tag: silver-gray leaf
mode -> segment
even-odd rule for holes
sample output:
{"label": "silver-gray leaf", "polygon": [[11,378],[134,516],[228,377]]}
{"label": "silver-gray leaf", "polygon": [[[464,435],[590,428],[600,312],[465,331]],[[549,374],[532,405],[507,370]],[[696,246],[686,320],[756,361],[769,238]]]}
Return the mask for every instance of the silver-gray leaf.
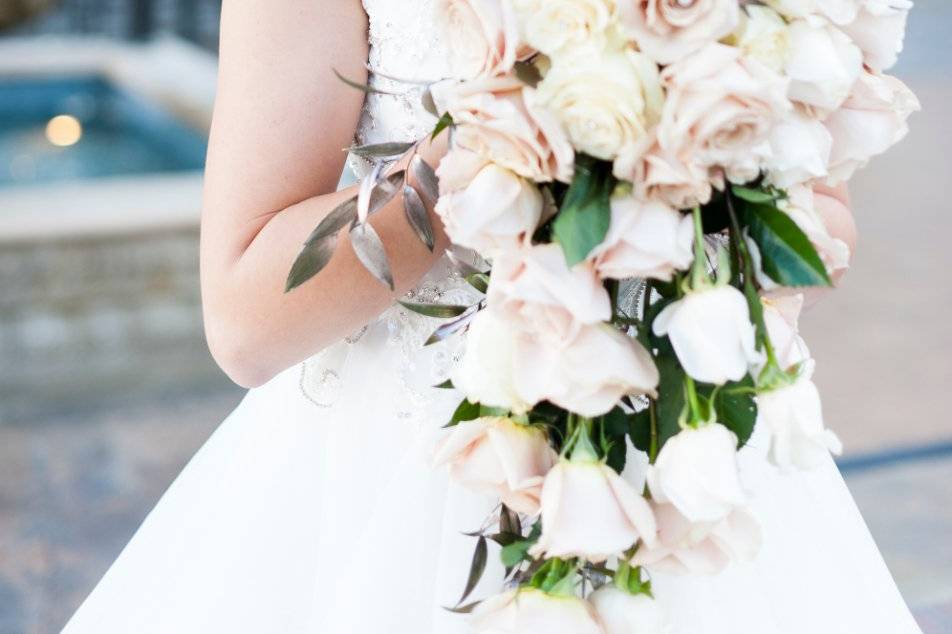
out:
{"label": "silver-gray leaf", "polygon": [[427,209],[422,199],[416,190],[411,185],[406,185],[403,191],[405,212],[408,221],[418,237],[432,253],[434,249],[435,241],[433,229]]}
{"label": "silver-gray leaf", "polygon": [[405,177],[405,170],[400,170],[390,175],[384,179],[378,181],[370,196],[368,215],[372,215],[393,199],[400,190]]}
{"label": "silver-gray leaf", "polygon": [[413,147],[414,143],[410,142],[406,143],[400,142],[386,142],[384,143],[372,144],[350,147],[349,152],[357,156],[368,158],[388,158],[400,156]]}
{"label": "silver-gray leaf", "polygon": [[321,221],[306,240],[305,244],[309,245],[331,235],[335,234],[346,225],[353,222],[357,215],[357,197],[355,196],[346,200],[340,204],[325,217]]}
{"label": "silver-gray leaf", "polygon": [[364,223],[368,219],[371,200],[371,196],[377,187],[380,175],[384,167],[383,163],[376,163],[370,173],[365,175],[360,184],[357,200],[357,222]]}
{"label": "silver-gray leaf", "polygon": [[373,276],[392,290],[394,289],[394,282],[388,258],[383,244],[379,236],[369,223],[362,223],[351,228],[350,235],[351,243],[356,255],[363,265]]}
{"label": "silver-gray leaf", "polygon": [[433,169],[420,155],[416,155],[411,162],[411,171],[420,188],[422,195],[427,197],[432,204],[436,203],[439,197],[439,183],[438,178]]}
{"label": "silver-gray leaf", "polygon": [[438,118],[440,117],[440,113],[438,111],[430,89],[429,87],[422,92],[421,101],[424,108],[427,112]]}
{"label": "silver-gray leaf", "polygon": [[337,233],[335,232],[313,240],[309,240],[297,257],[290,270],[286,283],[285,292],[291,291],[315,276],[328,264],[334,253],[337,240]]}
{"label": "silver-gray leaf", "polygon": [[426,303],[412,302],[400,300],[399,304],[412,312],[429,317],[440,318],[455,318],[465,314],[473,308],[472,306],[449,304]]}
{"label": "silver-gray leaf", "polygon": [[452,321],[442,325],[433,332],[424,345],[428,346],[445,340],[453,335],[466,329],[481,308],[480,303],[470,307],[456,319]]}

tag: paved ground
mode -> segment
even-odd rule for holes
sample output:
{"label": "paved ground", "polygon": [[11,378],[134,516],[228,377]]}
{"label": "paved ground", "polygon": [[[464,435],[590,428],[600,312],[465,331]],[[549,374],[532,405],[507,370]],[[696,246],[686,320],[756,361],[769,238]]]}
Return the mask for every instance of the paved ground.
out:
{"label": "paved ground", "polygon": [[[854,467],[846,472],[848,482],[906,598],[914,608],[926,634],[952,634],[952,451],[943,451],[952,436],[945,400],[952,380],[952,285],[949,281],[952,259],[947,231],[952,230],[948,185],[952,169],[952,145],[946,113],[952,100],[951,7],[940,0],[921,0],[914,16],[902,72],[921,97],[926,110],[912,121],[913,131],[906,143],[861,174],[852,188],[861,231],[860,251],[843,288],[804,317],[803,327],[819,363],[818,380],[823,390],[829,422],[844,437]],[[0,428],[0,634],[45,634],[56,631],[108,565],[182,465],[241,396],[234,390],[202,396],[171,396]],[[858,458],[872,452],[885,452],[872,468]],[[909,455],[932,455],[931,459],[902,460],[904,448],[913,448]]]}

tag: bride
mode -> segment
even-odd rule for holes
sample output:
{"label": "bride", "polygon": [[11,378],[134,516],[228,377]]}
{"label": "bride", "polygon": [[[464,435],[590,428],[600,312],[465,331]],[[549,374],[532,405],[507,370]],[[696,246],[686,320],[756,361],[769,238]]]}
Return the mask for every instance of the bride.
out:
{"label": "bride", "polygon": [[[393,267],[398,292],[390,293],[367,273],[347,244],[338,249],[326,271],[293,293],[283,294],[284,279],[303,239],[324,215],[354,193],[354,187],[335,192],[355,132],[359,143],[421,139],[435,122],[419,105],[419,94],[395,94],[393,77],[433,80],[446,76],[446,56],[432,26],[430,0],[311,0],[224,2],[218,94],[208,160],[202,231],[202,276],[207,334],[214,357],[236,382],[253,389],[184,470],[65,630],[68,634],[311,633],[451,633],[469,631],[465,618],[443,609],[457,601],[474,542],[461,533],[478,529],[493,503],[448,483],[442,471],[428,467],[432,445],[457,401],[450,390],[427,389],[445,379],[456,353],[451,344],[420,350],[432,325],[392,304],[407,291],[427,301],[455,299],[467,293],[447,258],[429,253],[404,221],[398,199],[374,217]],[[768,467],[755,437],[742,454],[745,479],[754,490],[753,507],[763,524],[765,546],[754,562],[734,565],[715,579],[655,575],[655,595],[671,617],[673,634],[912,634],[919,633],[832,460],[816,471],[780,476]],[[331,69],[357,79],[371,68],[370,84],[382,90],[367,96],[338,82]],[[849,241],[852,227],[846,207],[834,205],[827,219],[833,231]],[[500,574],[486,574],[476,596],[497,592]],[[424,148],[425,159],[436,165],[445,149],[437,142]],[[437,254],[444,253],[449,242],[439,229]]]}

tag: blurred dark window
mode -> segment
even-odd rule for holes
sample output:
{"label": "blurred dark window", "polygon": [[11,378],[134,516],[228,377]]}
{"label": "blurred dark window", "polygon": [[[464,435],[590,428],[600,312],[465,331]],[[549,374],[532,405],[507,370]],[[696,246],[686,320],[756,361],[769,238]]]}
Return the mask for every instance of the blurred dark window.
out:
{"label": "blurred dark window", "polygon": [[[4,31],[2,35],[59,34],[81,34],[100,35],[124,39],[144,39],[163,34],[174,34],[211,50],[217,49],[221,0],[56,0],[45,3],[53,6],[9,30]],[[24,0],[0,0],[15,2]]]}

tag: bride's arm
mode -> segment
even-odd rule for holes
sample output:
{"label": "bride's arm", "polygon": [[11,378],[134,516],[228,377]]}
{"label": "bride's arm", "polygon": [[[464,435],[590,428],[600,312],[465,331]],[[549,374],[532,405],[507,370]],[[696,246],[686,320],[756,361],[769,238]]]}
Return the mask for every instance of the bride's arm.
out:
{"label": "bride's arm", "polygon": [[[213,356],[231,378],[243,386],[256,386],[376,317],[393,302],[394,296],[413,286],[432,265],[446,243],[436,217],[433,221],[440,239],[433,255],[419,241],[405,221],[399,196],[375,216],[373,222],[390,256],[397,288],[394,294],[377,282],[359,263],[344,234],[329,265],[322,273],[291,293],[283,293],[286,276],[305,239],[323,216],[356,191],[334,192],[346,157],[341,150],[352,142],[364,95],[339,83],[331,69],[356,79],[364,79],[367,54],[366,19],[359,0],[226,0],[223,7],[219,80],[207,165],[202,219],[201,270],[206,333]],[[427,149],[431,163],[441,155],[438,148]]]}

